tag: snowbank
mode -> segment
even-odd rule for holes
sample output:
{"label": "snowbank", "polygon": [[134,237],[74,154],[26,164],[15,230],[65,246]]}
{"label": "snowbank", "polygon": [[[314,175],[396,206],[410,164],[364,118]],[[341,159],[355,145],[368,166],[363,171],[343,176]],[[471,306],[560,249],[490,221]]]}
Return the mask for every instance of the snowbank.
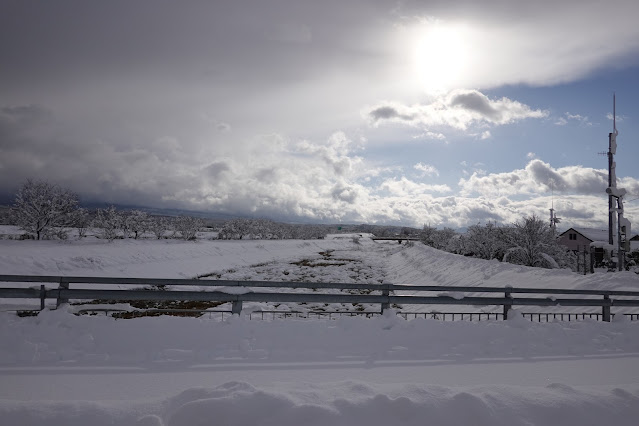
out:
{"label": "snowbank", "polygon": [[639,389],[627,390],[616,388],[596,389],[583,389],[557,384],[531,389],[502,386],[484,386],[468,388],[447,388],[423,385],[403,386],[385,386],[354,382],[342,382],[330,386],[310,384],[278,388],[256,387],[244,382],[229,382],[213,388],[193,388],[163,400],[138,404],[124,403],[54,402],[42,403],[35,410],[31,404],[10,404],[0,401],[4,424],[25,426],[48,425],[81,426],[128,426],[206,426],[213,425],[236,426],[256,425],[265,426],[352,426],[356,425],[449,426],[469,425],[478,426],[516,426],[549,425],[575,426],[596,425],[634,426],[639,415]]}
{"label": "snowbank", "polygon": [[[237,316],[223,322],[205,319],[162,317],[120,321],[109,317],[79,317],[60,310],[43,312],[39,317],[20,318],[11,314],[0,314],[0,368],[6,376],[17,368],[48,368],[49,374],[83,374],[87,369],[107,374],[114,368],[131,368],[151,374],[173,371],[257,368],[260,364],[275,371],[282,369],[309,368],[309,364],[339,369],[340,362],[372,369],[395,363],[427,362],[460,365],[509,362],[560,357],[602,357],[602,362],[615,362],[615,357],[639,352],[639,323],[626,321],[609,323],[592,322],[536,324],[513,315],[513,320],[487,323],[443,322],[432,320],[404,321],[391,313],[371,319],[252,321]],[[639,385],[613,386],[575,386],[553,383],[543,386],[482,385],[478,386],[437,386],[422,382],[386,384],[346,381],[323,383],[316,372],[305,382],[258,385],[241,382],[225,382],[209,388],[193,388],[162,398],[121,401],[63,401],[23,402],[6,396],[20,390],[1,388],[15,382],[6,379],[0,387],[0,416],[7,425],[193,425],[368,425],[457,425],[589,425],[599,424],[634,425],[639,414]],[[494,376],[494,384],[503,379]],[[87,388],[94,384],[81,382]]]}
{"label": "snowbank", "polygon": [[[391,310],[376,318],[347,317],[337,320],[293,320],[257,321],[235,316],[221,322],[217,319],[162,317],[119,320],[105,316],[74,316],[67,308],[23,318],[0,312],[0,417],[2,425],[91,426],[302,425],[418,425],[533,426],[636,425],[639,417],[639,323],[621,320],[603,324],[595,321],[532,323],[513,310],[509,320],[475,323],[401,319]],[[0,241],[0,271],[11,274],[82,275],[157,277],[190,277],[205,274],[226,278],[288,280],[300,279],[477,286],[506,286],[618,289],[639,289],[639,276],[630,273],[579,275],[563,270],[541,270],[448,254],[417,244],[412,247],[349,237],[315,241],[201,241],[194,243],[167,241]],[[458,299],[472,293],[449,293]]]}

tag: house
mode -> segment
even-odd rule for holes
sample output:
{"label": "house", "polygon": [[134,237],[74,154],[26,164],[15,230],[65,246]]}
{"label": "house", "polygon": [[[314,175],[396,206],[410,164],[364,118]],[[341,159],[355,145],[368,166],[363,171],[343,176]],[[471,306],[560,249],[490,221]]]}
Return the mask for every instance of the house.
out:
{"label": "house", "polygon": [[[590,243],[597,241],[608,243],[608,229],[587,228],[573,227],[565,231],[558,236],[557,242],[562,245],[566,246],[570,250],[577,252],[583,252],[585,247],[586,251],[590,252]],[[604,259],[603,248],[593,247],[594,257],[595,264],[600,264]],[[631,253],[639,250],[639,234],[636,234],[630,238]]]}
{"label": "house", "polygon": [[565,231],[558,236],[557,242],[562,245],[566,246],[569,250],[578,251],[583,251],[585,245],[589,252],[588,248],[592,242],[597,241],[608,242],[609,238],[608,229],[586,228],[579,228],[573,227]]}
{"label": "house", "polygon": [[591,261],[596,265],[601,265],[604,261],[604,251],[603,247],[594,247],[591,251],[590,244],[595,241],[608,243],[609,237],[608,229],[586,228],[578,228],[572,227],[560,234],[557,240],[558,244],[566,246],[570,250],[576,253],[585,251],[591,254]]}

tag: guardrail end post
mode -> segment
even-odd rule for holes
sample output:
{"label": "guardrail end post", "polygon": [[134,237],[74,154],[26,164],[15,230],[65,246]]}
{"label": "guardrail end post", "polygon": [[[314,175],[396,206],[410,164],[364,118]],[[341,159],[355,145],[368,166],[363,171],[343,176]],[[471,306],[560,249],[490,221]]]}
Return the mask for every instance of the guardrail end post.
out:
{"label": "guardrail end post", "polygon": [[236,315],[234,314],[240,315],[242,310],[242,300],[236,300],[232,302],[232,314]]}
{"label": "guardrail end post", "polygon": [[602,305],[602,313],[603,321],[608,322],[612,321],[611,320],[611,303],[609,295],[604,295],[604,302]]}
{"label": "guardrail end post", "polygon": [[505,292],[505,298],[508,299],[504,302],[503,309],[503,319],[506,320],[508,319],[508,314],[512,306],[512,303],[510,299],[512,299],[511,293],[509,289],[509,287],[508,286]]}
{"label": "guardrail end post", "polygon": [[389,295],[389,289],[387,285],[383,285],[382,294],[386,301],[381,303],[381,313],[383,314],[385,310],[390,308]]}
{"label": "guardrail end post", "polygon": [[[60,296],[60,292],[59,291],[57,300],[56,307],[57,308],[61,305],[69,302],[70,301],[66,298]],[[64,290],[69,289],[69,283],[64,281],[60,281],[59,287],[58,290]]]}

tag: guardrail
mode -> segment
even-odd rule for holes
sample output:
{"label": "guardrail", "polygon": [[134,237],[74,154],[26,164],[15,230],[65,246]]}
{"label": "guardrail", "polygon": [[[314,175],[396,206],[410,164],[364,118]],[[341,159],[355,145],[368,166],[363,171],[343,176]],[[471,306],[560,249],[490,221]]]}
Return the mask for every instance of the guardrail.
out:
{"label": "guardrail", "polygon": [[[0,298],[34,298],[40,300],[40,308],[44,309],[46,299],[56,299],[58,306],[71,300],[138,301],[196,301],[231,302],[233,314],[240,314],[243,302],[354,303],[380,304],[380,313],[392,305],[442,305],[503,306],[502,318],[507,318],[508,311],[514,306],[533,306],[600,307],[602,321],[611,321],[611,307],[639,307],[639,291],[599,290],[584,290],[544,288],[441,286],[394,284],[367,284],[249,281],[95,277],[5,275],[0,275]],[[71,284],[89,286],[98,285],[119,285],[152,286],[152,288],[117,289],[71,288]],[[42,283],[39,287],[9,287],[4,283]],[[186,286],[200,287],[198,291],[174,289]],[[274,292],[258,292],[260,288],[278,289]],[[57,284],[57,288],[47,288],[46,284]],[[286,291],[291,289],[306,290],[301,292]],[[318,293],[319,288],[330,292]],[[439,293],[435,295],[424,295],[424,293]],[[464,294],[473,293],[471,297]]]}

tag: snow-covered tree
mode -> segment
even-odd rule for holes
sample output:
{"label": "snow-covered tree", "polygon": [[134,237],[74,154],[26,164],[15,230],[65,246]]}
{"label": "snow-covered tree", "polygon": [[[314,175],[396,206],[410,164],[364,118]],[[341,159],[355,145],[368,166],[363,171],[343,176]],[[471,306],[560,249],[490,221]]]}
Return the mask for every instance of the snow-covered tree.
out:
{"label": "snow-covered tree", "polygon": [[449,245],[451,240],[457,233],[451,228],[446,228],[439,230],[428,225],[425,225],[420,235],[420,238],[423,243],[434,248],[441,250],[445,250]]}
{"label": "snow-covered tree", "polygon": [[17,192],[12,211],[13,221],[24,230],[35,235],[38,240],[42,238],[56,235],[61,238],[66,238],[66,227],[74,226],[78,210],[78,195],[65,188],[43,181],[29,179]]}
{"label": "snow-covered tree", "polygon": [[473,256],[488,260],[491,260],[496,258],[501,260],[506,250],[505,234],[505,230],[490,222],[483,226],[478,224],[470,226],[467,231],[465,236],[464,243],[465,254],[472,254]]}
{"label": "snow-covered tree", "polygon": [[90,225],[91,221],[90,217],[86,209],[80,208],[77,212],[76,216],[77,218],[75,224],[78,234],[78,238],[83,238],[86,236],[87,230]]}
{"label": "snow-covered tree", "polygon": [[157,239],[163,239],[164,235],[171,227],[169,221],[166,217],[156,216],[152,216],[149,220],[148,225],[149,223],[149,230],[154,234]]}
{"label": "snow-covered tree", "polygon": [[514,223],[512,227],[504,235],[508,247],[504,255],[503,261],[522,265],[547,268],[549,269],[568,266],[565,262],[569,261],[569,256],[565,247],[559,245],[553,232],[546,222],[533,214],[532,216],[526,217],[521,221]]}
{"label": "snow-covered tree", "polygon": [[198,232],[203,225],[203,221],[198,218],[187,216],[178,216],[174,222],[175,232],[178,237],[185,240],[195,240]]}
{"label": "snow-covered tree", "polygon": [[95,226],[101,229],[101,237],[110,241],[111,241],[118,237],[118,231],[121,227],[121,223],[122,219],[121,216],[114,206],[111,206],[106,209],[98,209],[95,222]]}
{"label": "snow-covered tree", "polygon": [[129,233],[133,233],[134,239],[137,239],[148,230],[150,225],[149,218],[147,213],[139,210],[133,210],[127,214],[124,220],[125,225]]}

